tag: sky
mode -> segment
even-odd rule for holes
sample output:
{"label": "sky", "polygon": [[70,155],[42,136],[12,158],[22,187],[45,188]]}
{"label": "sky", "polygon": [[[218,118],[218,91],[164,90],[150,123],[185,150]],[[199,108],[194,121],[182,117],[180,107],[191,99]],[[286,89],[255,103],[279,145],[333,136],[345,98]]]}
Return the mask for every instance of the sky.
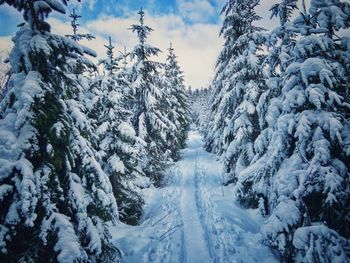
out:
{"label": "sky", "polygon": [[[164,62],[170,42],[173,44],[180,66],[184,72],[186,86],[190,86],[194,89],[208,86],[214,73],[216,60],[222,48],[223,40],[219,36],[222,20],[220,12],[226,0],[84,0],[80,3],[75,0],[70,0],[66,9],[66,14],[51,14],[48,20],[52,28],[52,32],[63,35],[71,33],[70,21],[68,16],[74,7],[81,16],[79,33],[92,33],[97,39],[88,42],[84,41],[80,42],[95,50],[100,58],[104,58],[106,51],[104,47],[107,42],[108,36],[111,36],[115,50],[123,50],[125,45],[129,52],[137,42],[136,35],[129,30],[131,24],[138,23],[138,10],[142,7],[146,13],[145,23],[154,29],[148,39],[148,44],[160,48],[162,52],[156,60]],[[5,26],[0,26],[0,51],[9,51],[12,45],[11,40],[17,29],[17,25],[23,21],[22,16],[13,8],[6,5],[0,5],[0,24]],[[268,29],[273,28],[277,21],[269,20],[269,9],[277,0],[261,0],[261,4],[257,7],[256,12],[264,18],[258,24]]]}

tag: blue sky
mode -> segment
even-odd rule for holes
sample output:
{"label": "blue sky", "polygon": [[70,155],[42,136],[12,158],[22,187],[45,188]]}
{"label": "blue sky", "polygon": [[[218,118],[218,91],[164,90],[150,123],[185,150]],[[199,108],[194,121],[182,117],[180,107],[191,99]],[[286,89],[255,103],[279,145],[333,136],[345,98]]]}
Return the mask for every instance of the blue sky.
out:
{"label": "blue sky", "polygon": [[[201,16],[201,20],[210,23],[215,24],[219,22],[219,14],[223,1],[216,1],[212,0],[202,1],[168,0],[86,0],[82,0],[81,4],[74,1],[68,2],[68,11],[72,9],[75,5],[83,16],[80,22],[83,24],[89,21],[97,19],[102,16],[112,16],[125,17],[129,16],[131,12],[137,12],[142,6],[150,15],[178,14],[183,18],[186,23],[191,24],[198,22],[198,19],[192,19],[191,14],[192,10],[182,11],[184,7],[191,8],[191,3],[193,3],[192,8],[195,8],[198,3],[203,4],[202,9],[211,6],[213,9]],[[21,15],[12,8],[2,4],[0,7],[0,24],[5,26],[0,26],[0,36],[6,36],[12,34],[16,31],[17,24],[21,23],[22,19]],[[55,14],[54,16],[62,20],[67,19],[67,16]]]}
{"label": "blue sky", "polygon": [[[84,3],[82,12],[85,16],[85,20],[95,19],[102,14],[113,15],[121,17],[128,16],[130,12],[135,12],[141,8],[145,9],[150,15],[173,14],[181,14],[187,23],[197,22],[190,19],[192,18],[187,17],[186,12],[182,12],[184,8],[191,8],[191,3],[193,8],[202,8],[206,6],[210,8],[211,7],[216,10],[220,10],[223,2],[223,0],[161,0],[93,0],[89,0]],[[202,17],[210,23],[219,23],[219,12],[216,12]]]}
{"label": "blue sky", "polygon": [[[83,43],[96,51],[99,58],[105,56],[105,45],[108,37],[112,37],[116,50],[122,50],[125,45],[129,51],[137,43],[137,38],[128,29],[130,25],[138,22],[137,11],[142,7],[146,13],[146,24],[151,26],[154,30],[148,40],[150,44],[164,50],[157,59],[164,62],[169,43],[172,42],[181,67],[185,74],[185,83],[195,88],[207,86],[214,72],[217,57],[222,47],[223,41],[219,36],[221,24],[220,11],[226,0],[84,0],[80,3],[75,0],[69,0],[65,15],[57,14],[50,15],[49,21],[53,32],[63,35],[72,33],[68,15],[74,7],[82,17],[79,23],[81,25],[79,29],[81,33],[89,32],[96,36],[95,40]],[[0,51],[9,51],[12,45],[11,37],[17,30],[17,25],[23,21],[21,15],[12,7],[0,4]],[[265,19],[258,24],[271,28],[272,23],[268,18],[270,5],[279,0],[261,0],[261,4],[256,10]]]}

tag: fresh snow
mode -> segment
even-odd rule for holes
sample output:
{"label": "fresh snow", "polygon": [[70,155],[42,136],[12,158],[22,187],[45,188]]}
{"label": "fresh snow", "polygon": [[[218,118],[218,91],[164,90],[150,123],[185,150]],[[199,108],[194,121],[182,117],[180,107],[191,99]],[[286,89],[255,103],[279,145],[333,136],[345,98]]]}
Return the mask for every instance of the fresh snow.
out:
{"label": "fresh snow", "polygon": [[144,190],[146,204],[143,218],[140,226],[131,226],[120,223],[119,225],[110,228],[113,238],[113,242],[123,253],[122,262],[244,262],[265,262],[272,263],[278,261],[270,249],[261,243],[260,228],[263,220],[257,210],[244,210],[234,204],[232,186],[222,186],[221,165],[213,154],[207,153],[203,148],[204,143],[201,136],[193,125],[187,141],[187,148],[182,151],[182,159],[173,165],[167,172],[164,188],[149,188]]}

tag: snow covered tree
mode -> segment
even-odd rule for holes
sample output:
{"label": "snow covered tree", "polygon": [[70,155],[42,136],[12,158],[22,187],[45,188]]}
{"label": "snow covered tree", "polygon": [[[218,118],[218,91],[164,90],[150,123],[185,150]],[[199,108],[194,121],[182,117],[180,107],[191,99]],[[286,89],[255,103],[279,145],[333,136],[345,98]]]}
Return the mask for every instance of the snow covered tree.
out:
{"label": "snow covered tree", "polygon": [[[277,88],[276,99],[269,99],[268,113],[265,118],[269,127],[270,139],[266,140],[260,155],[252,165],[239,174],[239,184],[250,185],[251,192],[263,195],[262,205],[266,208],[268,217],[262,230],[266,241],[273,247],[279,250],[285,259],[290,262],[349,262],[349,255],[350,221],[349,142],[349,63],[349,38],[335,35],[341,29],[349,30],[350,4],[336,0],[311,0],[309,11],[303,10],[293,22],[283,24],[287,32],[297,33],[295,40],[279,52],[281,73],[279,79],[270,85]],[[261,146],[261,140],[256,144]]]}
{"label": "snow covered tree", "polygon": [[233,48],[237,39],[242,35],[247,32],[245,26],[246,25],[245,21],[241,21],[241,17],[244,17],[248,10],[247,11],[249,5],[245,5],[239,1],[232,0],[234,1],[227,1],[222,10],[221,13],[224,17],[223,25],[220,32],[220,36],[224,36],[225,40],[224,46],[217,61],[216,68],[216,72],[213,80],[211,86],[213,89],[211,113],[210,121],[204,133],[206,144],[206,150],[219,154],[222,154],[223,150],[223,146],[222,144],[223,140],[222,136],[225,125],[225,116],[232,115],[233,108],[224,106],[230,104],[229,86],[230,72],[228,69],[228,65],[237,55],[237,51]]}
{"label": "snow covered tree", "polygon": [[164,92],[160,87],[161,81],[159,75],[159,70],[162,64],[149,60],[152,56],[157,55],[160,51],[159,49],[146,44],[146,40],[152,29],[144,24],[144,11],[141,9],[138,13],[140,16],[140,24],[135,24],[131,26],[131,30],[137,33],[139,42],[130,54],[132,59],[136,60],[132,66],[131,79],[131,87],[134,93],[135,101],[133,105],[134,109],[132,122],[136,132],[136,135],[146,142],[144,161],[145,172],[155,183],[159,183],[161,178],[162,171],[169,160],[170,152],[166,150],[168,134],[173,132],[176,128],[175,124],[170,121],[166,113],[166,109],[163,108],[161,102],[167,99]]}
{"label": "snow covered tree", "polygon": [[6,91],[6,86],[10,72],[10,68],[7,59],[8,61],[8,54],[7,54],[4,52],[0,52],[0,102],[2,99]]}
{"label": "snow covered tree", "polygon": [[205,129],[206,129],[211,116],[210,117],[211,102],[212,90],[210,87],[207,89],[201,89],[192,99],[192,103],[191,107],[192,111],[192,117],[193,121],[197,126],[200,132],[205,133],[206,133]]}
{"label": "snow covered tree", "polygon": [[256,1],[250,1],[228,0],[220,13],[224,16],[223,24],[220,32],[220,36],[223,36],[225,40],[224,46],[218,58],[216,66],[216,72],[213,80],[210,86],[213,88],[211,114],[211,118],[205,133],[206,146],[207,150],[219,154],[223,153],[223,140],[222,136],[225,126],[225,118],[232,115],[234,108],[227,106],[233,103],[231,99],[235,97],[231,90],[230,83],[232,75],[229,69],[229,64],[236,59],[239,54],[239,50],[235,48],[235,43],[239,37],[248,32],[248,29],[258,30],[250,23],[257,18],[252,7],[257,5]]}
{"label": "snow covered tree", "polygon": [[[72,19],[71,24],[73,32],[73,34],[69,34],[65,36],[77,42],[84,39],[91,40],[95,38],[94,36],[88,33],[86,34],[82,34],[78,33],[79,24],[78,23],[78,19],[83,17],[77,14],[76,13],[74,8],[72,12],[69,16]],[[74,58],[68,62],[70,63],[72,68],[72,72],[76,74],[81,74],[86,71],[92,73],[96,71],[95,65],[86,61],[84,57],[77,57],[79,58]]]}
{"label": "snow covered tree", "polygon": [[222,12],[226,14],[221,32],[226,39],[225,45],[218,61],[216,77],[213,82],[214,90],[214,102],[212,108],[213,118],[212,127],[209,128],[210,132],[207,136],[208,144],[208,148],[222,156],[222,159],[224,163],[227,182],[237,182],[237,173],[249,165],[254,156],[254,152],[253,143],[259,132],[258,117],[256,107],[261,91],[264,87],[261,65],[263,60],[263,56],[258,54],[265,39],[265,35],[259,31],[263,30],[253,25],[253,23],[261,18],[255,13],[254,9],[260,2],[256,0],[248,1],[235,1],[228,1]]}
{"label": "snow covered tree", "polygon": [[264,35],[257,33],[249,33],[240,37],[236,42],[236,46],[242,52],[230,66],[233,72],[234,78],[231,83],[232,89],[230,92],[235,94],[231,101],[235,104],[229,106],[235,108],[232,115],[226,116],[225,120],[226,126],[223,135],[223,146],[224,152],[222,157],[225,169],[227,182],[236,182],[238,173],[249,165],[253,159],[254,155],[254,142],[260,131],[258,124],[258,116],[256,108],[259,97],[264,87],[261,70],[261,64],[263,56],[257,54],[264,40]]}
{"label": "snow covered tree", "polygon": [[74,7],[72,11],[72,13],[68,16],[72,19],[71,24],[73,30],[73,34],[71,35],[67,35],[65,36],[72,39],[75,41],[79,41],[83,39],[91,40],[95,38],[94,36],[88,33],[86,34],[79,34],[78,31],[79,25],[77,20],[83,16],[76,14]]}
{"label": "snow covered tree", "polygon": [[109,177],[112,184],[113,192],[117,202],[121,221],[131,224],[137,224],[142,212],[143,200],[139,192],[140,188],[149,186],[149,179],[145,177],[142,166],[140,162],[142,151],[141,145],[145,143],[137,137],[134,129],[131,124],[131,119],[132,113],[129,109],[132,100],[130,87],[129,76],[118,64],[123,58],[115,58],[113,51],[114,47],[111,42],[111,38],[109,36],[109,44],[105,46],[107,50],[107,58],[103,59],[99,63],[103,65],[108,75],[98,77],[93,86],[94,101],[93,110],[91,111],[90,118],[95,120],[97,140],[96,144],[99,150],[99,154],[102,158],[102,165],[103,169]]}
{"label": "snow covered tree", "polygon": [[7,4],[22,12],[25,21],[13,39],[14,46],[10,54],[11,74],[6,95],[1,104],[0,131],[0,262],[108,262],[118,260],[119,252],[110,242],[110,235],[106,226],[107,222],[115,223],[118,219],[118,210],[109,179],[100,166],[97,154],[91,144],[93,132],[83,104],[79,98],[85,95],[87,79],[83,76],[72,73],[73,65],[66,62],[79,59],[89,66],[91,62],[84,58],[84,54],[94,55],[94,52],[70,39],[50,32],[50,26],[45,20],[53,10],[64,14],[66,1],[44,0],[37,1],[15,0],[1,0],[0,4]]}
{"label": "snow covered tree", "polygon": [[113,49],[116,48],[112,45],[111,38],[110,36],[109,39],[109,44],[105,46],[107,50],[106,55],[107,53],[107,58],[103,60],[100,60],[99,64],[103,64],[105,69],[108,73],[109,76],[113,76],[119,68],[118,62],[120,59],[114,57],[114,54]]}
{"label": "snow covered tree", "polygon": [[174,123],[176,127],[176,131],[168,135],[167,141],[171,144],[167,146],[172,153],[171,156],[173,160],[179,159],[179,150],[185,146],[185,142],[187,137],[187,132],[189,128],[191,115],[190,115],[188,99],[185,90],[183,73],[178,65],[177,58],[174,52],[174,49],[170,43],[169,52],[166,62],[165,68],[165,72],[164,89],[168,99],[169,106],[168,104],[167,107],[168,110],[167,115],[172,123]]}
{"label": "snow covered tree", "polygon": [[126,69],[128,64],[127,60],[128,56],[129,58],[130,52],[127,52],[127,50],[126,46],[124,46],[124,50],[123,51],[119,51],[119,52],[121,55],[123,59],[122,65],[123,63],[123,68]]}
{"label": "snow covered tree", "polygon": [[[295,44],[295,32],[287,25],[293,12],[297,7],[297,0],[282,0],[280,3],[273,5],[270,10],[272,13],[271,18],[275,16],[279,18],[280,26],[270,32],[267,38],[266,43],[269,52],[264,62],[265,71],[264,75],[266,86],[259,99],[256,109],[259,119],[259,124],[260,132],[254,143],[254,151],[255,155],[250,163],[253,163],[267,151],[267,147],[271,139],[279,116],[281,112],[281,100],[282,80],[283,74],[288,66],[293,62],[293,57],[289,52]],[[256,207],[259,205],[264,213],[268,211],[266,204],[266,197],[270,186],[269,181],[269,172],[264,176],[249,174],[251,176],[239,178],[238,182],[235,187],[238,199],[242,205],[250,207]]]}

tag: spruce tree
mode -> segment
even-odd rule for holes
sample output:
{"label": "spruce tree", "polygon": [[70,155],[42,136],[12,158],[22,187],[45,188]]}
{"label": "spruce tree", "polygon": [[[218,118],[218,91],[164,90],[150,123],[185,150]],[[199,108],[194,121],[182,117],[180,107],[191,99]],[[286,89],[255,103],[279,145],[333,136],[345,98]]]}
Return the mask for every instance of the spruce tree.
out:
{"label": "spruce tree", "polygon": [[113,76],[118,71],[119,67],[118,63],[119,63],[120,58],[115,58],[114,55],[113,49],[116,48],[112,45],[112,41],[110,35],[109,37],[109,41],[108,45],[104,45],[107,50],[106,52],[107,58],[104,59],[99,61],[99,64],[103,64],[104,67],[107,72],[108,76]]}
{"label": "spruce tree", "polygon": [[142,210],[143,200],[139,193],[141,187],[146,187],[150,184],[143,172],[140,161],[142,152],[142,141],[137,137],[131,122],[132,113],[129,109],[132,99],[130,92],[130,82],[128,81],[129,75],[119,66],[119,62],[124,57],[114,58],[113,46],[109,36],[109,44],[105,46],[107,50],[107,58],[100,60],[108,74],[97,78],[94,87],[95,103],[90,117],[95,120],[97,139],[96,145],[98,146],[99,154],[102,158],[102,166],[104,170],[109,177],[112,184],[114,195],[117,201],[119,210],[120,220],[127,223],[136,225],[141,216]]}
{"label": "spruce tree", "polygon": [[[73,59],[69,59],[68,62],[71,66],[72,70],[71,71],[77,75],[79,75],[86,71],[90,72],[90,74],[91,74],[97,70],[95,66],[91,61],[87,60],[86,61],[84,57],[79,57],[75,58],[75,56]],[[78,29],[80,25],[78,23],[78,18],[79,20],[82,16],[78,15],[75,11],[75,9],[73,9],[71,14],[68,16],[72,19],[71,21],[71,25],[73,33],[71,34],[66,35],[66,37],[71,39],[77,42],[84,39],[91,40],[95,38],[94,36],[88,33],[86,34],[82,34],[78,33]]]}
{"label": "spruce tree", "polygon": [[211,102],[212,100],[211,115],[210,120],[205,130],[204,134],[206,143],[205,146],[208,151],[221,155],[224,151],[223,147],[223,133],[226,125],[224,120],[228,116],[232,116],[234,108],[226,105],[235,103],[231,101],[235,96],[232,92],[230,82],[232,75],[228,65],[239,55],[238,49],[235,49],[235,44],[238,38],[247,32],[247,29],[251,27],[255,28],[248,19],[255,19],[250,12],[254,12],[252,8],[257,5],[252,1],[245,2],[233,0],[228,0],[222,9],[221,13],[224,17],[223,24],[220,31],[220,36],[223,36],[225,40],[224,46],[218,58],[216,65],[216,70],[214,78],[211,84],[213,92]]}
{"label": "spruce tree", "polygon": [[91,40],[95,38],[94,36],[88,33],[86,34],[80,34],[78,33],[78,29],[80,25],[78,23],[78,19],[82,17],[83,16],[79,15],[76,13],[74,7],[72,11],[72,12],[69,16],[72,20],[71,19],[71,24],[73,32],[74,33],[70,35],[66,35],[66,37],[73,39],[75,41],[79,41],[83,39]]}
{"label": "spruce tree", "polygon": [[205,133],[205,146],[208,151],[219,154],[223,154],[222,136],[225,125],[225,116],[229,116],[233,114],[233,108],[224,106],[233,103],[229,100],[235,95],[230,93],[230,72],[228,69],[229,63],[238,56],[238,50],[235,49],[235,44],[238,38],[247,32],[247,20],[243,19],[251,11],[252,1],[246,4],[242,1],[232,0],[228,0],[221,11],[221,15],[224,15],[223,24],[220,31],[220,35],[225,39],[224,46],[219,55],[216,65],[216,70],[214,78],[211,84],[213,92],[212,97],[211,118]]}
{"label": "spruce tree", "polygon": [[0,223],[0,262],[104,262],[115,261],[119,256],[118,250],[110,243],[110,235],[106,226],[107,222],[115,223],[118,219],[118,210],[109,179],[100,166],[94,149],[91,144],[92,132],[90,124],[85,115],[86,109],[79,99],[86,90],[84,77],[72,73],[72,65],[66,61],[89,61],[82,55],[94,53],[70,39],[50,32],[50,26],[45,20],[52,11],[65,12],[64,1],[15,1],[7,0],[0,3],[9,5],[22,12],[25,21],[13,39],[14,45],[10,55],[11,74],[6,95],[1,104],[0,131],[0,186],[1,190]]}
{"label": "spruce tree", "polygon": [[258,54],[265,39],[264,34],[260,32],[262,29],[253,25],[253,23],[261,18],[255,13],[254,9],[260,2],[255,0],[242,2],[240,1],[230,0],[224,7],[222,12],[226,15],[223,24],[221,32],[226,39],[225,45],[218,61],[216,77],[213,82],[214,90],[214,100],[212,108],[212,123],[207,136],[208,148],[222,156],[222,159],[224,163],[227,182],[236,182],[238,173],[250,164],[254,156],[254,152],[253,143],[259,132],[258,121],[258,117],[256,107],[261,91],[264,87],[261,70],[261,64],[263,60],[263,56]]}
{"label": "spruce tree", "polygon": [[138,13],[140,16],[140,24],[135,24],[131,26],[131,30],[137,34],[139,41],[131,53],[131,58],[135,61],[132,67],[131,78],[131,87],[134,93],[135,98],[132,122],[137,136],[141,138],[146,144],[145,149],[145,155],[143,159],[145,171],[148,177],[152,179],[156,184],[160,183],[162,173],[169,160],[170,153],[166,151],[167,139],[168,134],[173,132],[177,127],[170,121],[166,113],[166,109],[163,108],[161,102],[167,99],[165,93],[160,87],[161,81],[159,75],[161,64],[150,60],[152,56],[157,55],[160,51],[159,49],[146,44],[147,37],[153,29],[144,24],[144,11],[141,9]]}
{"label": "spruce tree", "polygon": [[[282,0],[280,3],[273,5],[270,10],[272,13],[271,18],[275,16],[279,18],[280,26],[270,32],[266,40],[266,45],[269,52],[264,61],[264,66],[266,69],[264,73],[265,83],[265,88],[260,97],[256,109],[259,119],[259,126],[260,132],[254,143],[254,156],[251,162],[252,164],[267,151],[267,147],[271,141],[272,135],[281,112],[281,97],[283,74],[288,66],[294,61],[290,51],[295,44],[295,34],[288,23],[293,12],[297,7],[296,0]],[[243,205],[250,207],[259,207],[264,215],[268,211],[267,202],[267,197],[269,193],[270,185],[270,180],[269,176],[271,169],[266,167],[266,173],[264,177],[259,174],[250,173],[245,176],[239,177],[235,188],[239,202]]]}
{"label": "spruce tree", "polygon": [[350,4],[336,0],[332,1],[312,0],[308,12],[304,9],[293,22],[285,24],[285,28],[297,34],[294,43],[284,47],[286,62],[281,77],[274,86],[280,89],[276,94],[278,100],[270,99],[270,105],[277,103],[274,123],[268,121],[271,134],[264,151],[250,167],[240,173],[239,177],[243,182],[250,178],[263,178],[267,184],[262,184],[260,180],[250,180],[254,192],[264,194],[263,203],[268,217],[262,229],[266,242],[280,251],[287,262],[349,262],[349,204],[350,200],[349,163],[349,99],[347,95],[349,90],[348,37],[337,37],[337,30],[349,28]]}
{"label": "spruce tree", "polygon": [[183,73],[178,65],[177,58],[174,52],[174,49],[170,43],[169,52],[166,62],[165,69],[165,81],[164,85],[166,94],[168,98],[168,114],[169,118],[176,126],[176,131],[172,134],[171,134],[167,140],[171,144],[168,147],[172,153],[171,156],[173,160],[179,159],[179,150],[185,146],[185,142],[187,137],[187,132],[189,128],[190,122],[190,114],[188,100],[185,90]]}
{"label": "spruce tree", "polygon": [[211,114],[210,116],[211,102],[212,91],[211,88],[207,88],[209,89],[204,89],[199,92],[199,94],[193,97],[191,108],[192,110],[192,117],[193,121],[197,126],[199,130],[202,134],[206,132],[207,125],[210,120]]}
{"label": "spruce tree", "polygon": [[6,91],[6,88],[10,73],[10,67],[8,61],[8,56],[7,52],[0,52],[0,101],[2,100],[5,95]]}

